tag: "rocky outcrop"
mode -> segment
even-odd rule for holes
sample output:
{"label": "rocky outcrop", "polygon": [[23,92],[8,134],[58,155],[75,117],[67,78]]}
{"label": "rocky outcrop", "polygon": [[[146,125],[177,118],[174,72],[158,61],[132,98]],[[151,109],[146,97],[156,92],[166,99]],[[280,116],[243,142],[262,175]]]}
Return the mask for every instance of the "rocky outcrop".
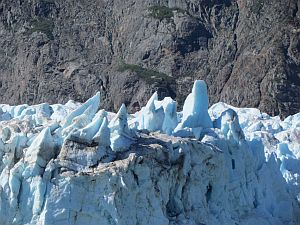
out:
{"label": "rocky outcrop", "polygon": [[141,108],[155,90],[161,98],[167,96],[176,97],[181,106],[184,99],[190,91],[192,81],[198,78],[205,80],[208,84],[211,103],[222,101],[238,106],[249,106],[256,107],[273,115],[278,114],[284,116],[298,112],[300,108],[299,7],[299,2],[295,0],[286,1],[270,0],[222,0],[206,1],[178,0],[114,1],[97,0],[91,1],[29,0],[31,1],[14,0],[0,2],[0,101],[4,103],[16,104],[20,103],[65,102],[70,98],[81,101],[85,100],[100,90],[107,108],[116,110],[124,101],[131,111]]}

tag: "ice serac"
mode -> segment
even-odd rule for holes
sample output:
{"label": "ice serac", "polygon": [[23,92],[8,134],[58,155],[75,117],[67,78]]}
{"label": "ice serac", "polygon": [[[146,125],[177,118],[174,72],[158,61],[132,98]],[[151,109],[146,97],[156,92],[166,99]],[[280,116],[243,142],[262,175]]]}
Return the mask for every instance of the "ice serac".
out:
{"label": "ice serac", "polygon": [[110,130],[108,126],[108,122],[107,117],[104,117],[104,118],[101,125],[99,130],[95,135],[93,138],[93,141],[97,143],[101,146],[105,146],[106,147],[110,146],[111,142],[110,141]]}
{"label": "ice serac", "polygon": [[99,128],[101,124],[103,117],[101,117],[102,111],[97,113],[99,108],[100,104],[100,93],[98,92],[97,94],[88,100],[70,113],[64,121],[61,127],[61,132],[63,139],[68,139],[72,140],[77,138],[83,142],[91,142],[93,137]]}
{"label": "ice serac", "polygon": [[100,111],[89,124],[82,128],[77,130],[73,131],[68,138],[74,140],[80,141],[84,143],[89,143],[91,144],[94,138],[94,136],[96,136],[99,131],[104,119],[105,118],[107,114],[105,111],[106,110],[100,110]]}
{"label": "ice serac", "polygon": [[182,120],[174,130],[174,134],[178,136],[188,136],[192,133],[197,139],[201,136],[202,129],[207,128],[211,128],[213,127],[211,119],[208,113],[208,104],[207,86],[203,80],[195,80],[192,91],[187,97],[184,103],[183,107],[182,116]]}
{"label": "ice serac", "polygon": [[73,119],[81,115],[85,112],[87,112],[87,109],[90,108],[89,115],[91,115],[93,117],[98,110],[100,103],[100,92],[97,92],[95,96],[94,96],[88,100],[83,104],[69,114],[65,120],[64,125],[63,123],[63,128],[65,128],[71,125],[73,121]]}
{"label": "ice serac", "polygon": [[215,127],[220,129],[223,134],[226,138],[230,140],[231,139],[237,143],[237,144],[241,144],[242,141],[244,141],[245,137],[243,132],[240,126],[238,116],[236,112],[232,109],[227,109],[227,110],[223,112],[219,118],[214,122],[216,122],[216,126]]}
{"label": "ice serac", "polygon": [[124,104],[123,103],[115,117],[111,120],[109,124],[109,128],[111,129],[111,147],[113,151],[118,152],[127,151],[131,144],[133,144],[136,139],[134,133],[128,126],[127,116],[127,112],[126,108]]}
{"label": "ice serac", "polygon": [[27,167],[23,173],[24,176],[34,176],[40,174],[42,174],[43,169],[44,169],[49,161],[55,156],[53,139],[49,128],[47,127],[35,138],[33,142],[30,146],[25,153],[25,158],[24,156],[25,161],[29,166]]}
{"label": "ice serac", "polygon": [[143,130],[143,129],[146,130],[151,131],[149,132],[159,131],[162,129],[162,125],[164,118],[164,113],[162,109],[161,108],[157,109],[156,110],[155,102],[158,101],[158,95],[156,91],[151,97],[147,103],[145,107],[142,108],[139,119],[139,125],[138,129]]}
{"label": "ice serac", "polygon": [[162,126],[162,132],[166,134],[171,135],[178,124],[177,113],[176,108],[177,110],[177,106],[176,102],[169,97],[165,97],[163,101],[162,102],[162,106],[164,110],[164,118]]}
{"label": "ice serac", "polygon": [[183,108],[183,117],[182,119],[183,127],[197,127],[210,128],[212,127],[212,123],[208,113],[208,107],[209,103],[208,100],[207,87],[204,81],[202,80],[196,80],[193,86],[192,93],[190,93],[185,101]]}

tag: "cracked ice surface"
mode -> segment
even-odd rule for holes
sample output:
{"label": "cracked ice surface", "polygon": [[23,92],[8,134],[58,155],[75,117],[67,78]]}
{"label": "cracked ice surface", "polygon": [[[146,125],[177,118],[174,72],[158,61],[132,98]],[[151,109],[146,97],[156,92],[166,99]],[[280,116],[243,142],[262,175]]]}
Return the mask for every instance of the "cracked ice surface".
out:
{"label": "cracked ice surface", "polygon": [[187,97],[182,112],[176,112],[176,102],[170,98],[159,101],[155,92],[144,108],[133,115],[128,115],[124,104],[116,114],[101,109],[100,97],[99,93],[83,104],[73,102],[51,105],[45,103],[33,106],[23,105],[18,106],[0,105],[0,224],[7,225],[35,224],[80,225],[98,224],[105,225],[130,225],[137,224],[154,225],[242,224],[246,225],[259,224],[300,224],[300,187],[299,183],[300,167],[300,113],[289,117],[282,121],[277,117],[271,117],[257,109],[243,108],[235,108],[224,103],[217,103],[208,109],[207,87],[204,81],[196,81],[191,94]]}

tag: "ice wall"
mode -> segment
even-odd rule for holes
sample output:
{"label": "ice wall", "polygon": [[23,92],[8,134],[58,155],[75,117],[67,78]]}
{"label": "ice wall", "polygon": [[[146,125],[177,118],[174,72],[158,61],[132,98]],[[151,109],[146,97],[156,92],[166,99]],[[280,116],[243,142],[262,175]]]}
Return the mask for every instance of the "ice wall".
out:
{"label": "ice wall", "polygon": [[208,111],[208,102],[206,86],[203,81],[196,81],[191,94],[187,98],[182,112],[176,113],[176,102],[169,98],[158,101],[156,92],[142,111],[132,115],[127,114],[126,108],[123,104],[118,113],[114,114],[99,109],[100,97],[98,93],[84,104],[69,102],[64,105],[11,106],[1,105],[0,119],[0,225],[59,224],[67,225],[80,224],[123,225],[142,224],[169,225],[222,224],[288,224],[300,224],[299,153],[299,114],[292,116],[283,121],[278,117],[271,117],[254,109],[240,109],[221,103],[215,104]]}

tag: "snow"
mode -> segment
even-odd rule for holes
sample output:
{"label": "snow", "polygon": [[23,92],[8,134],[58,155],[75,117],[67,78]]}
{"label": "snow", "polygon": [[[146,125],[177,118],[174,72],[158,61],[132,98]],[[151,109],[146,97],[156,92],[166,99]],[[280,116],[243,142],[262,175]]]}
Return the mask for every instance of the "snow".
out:
{"label": "snow", "polygon": [[65,104],[50,105],[46,103],[31,106],[25,105],[16,106],[0,105],[0,225],[37,224],[101,224],[105,225],[120,224],[124,225],[141,224],[171,225],[220,224],[284,224],[295,225],[300,223],[300,113],[288,117],[283,121],[278,117],[272,117],[253,108],[236,108],[221,102],[208,107],[207,87],[204,81],[198,80],[194,85],[184,104],[182,112],[177,112],[177,102],[168,97],[159,102],[157,92],[152,95],[145,107],[139,112],[129,116],[124,103],[116,114],[100,108],[100,92],[82,104],[70,101]]}

